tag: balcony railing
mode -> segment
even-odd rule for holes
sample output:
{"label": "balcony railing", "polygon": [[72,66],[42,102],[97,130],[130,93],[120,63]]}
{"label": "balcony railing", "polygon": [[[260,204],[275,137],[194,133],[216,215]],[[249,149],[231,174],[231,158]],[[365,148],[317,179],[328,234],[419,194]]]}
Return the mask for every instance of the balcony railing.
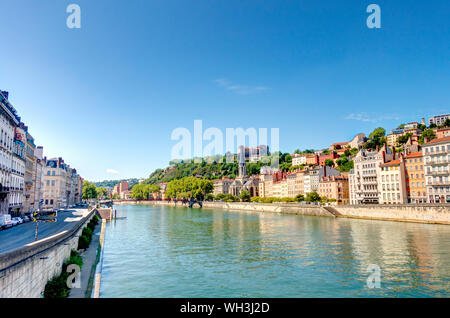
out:
{"label": "balcony railing", "polygon": [[425,155],[426,156],[430,156],[442,154],[448,154],[449,152],[450,151],[443,149],[445,150],[439,149],[441,150],[430,152],[431,151],[425,152],[424,156]]}
{"label": "balcony railing", "polygon": [[425,162],[425,164],[430,165],[436,165],[449,164],[450,162],[450,160],[448,159],[445,159],[441,160],[430,160]]}
{"label": "balcony railing", "polygon": [[450,185],[450,180],[444,180],[440,181],[435,181],[427,182],[426,185],[429,186],[443,186]]}
{"label": "balcony railing", "polygon": [[440,171],[434,171],[426,172],[425,175],[430,176],[444,175],[448,175],[449,173],[449,171],[447,170],[444,170]]}

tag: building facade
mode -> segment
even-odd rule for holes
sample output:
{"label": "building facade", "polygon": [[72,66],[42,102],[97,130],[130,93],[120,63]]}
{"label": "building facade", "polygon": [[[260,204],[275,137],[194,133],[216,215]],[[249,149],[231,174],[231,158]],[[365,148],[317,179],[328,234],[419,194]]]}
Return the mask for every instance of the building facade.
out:
{"label": "building facade", "polygon": [[424,167],[423,156],[422,152],[416,152],[408,154],[405,158],[405,180],[408,199],[408,203],[423,203],[427,202],[427,198],[425,182]]}
{"label": "building facade", "polygon": [[450,166],[450,137],[443,137],[445,138],[435,139],[427,143],[422,146],[422,151],[424,159],[425,183],[427,190],[427,202],[432,203],[450,203],[450,180],[449,176]]}
{"label": "building facade", "polygon": [[450,114],[444,114],[442,115],[437,115],[430,118],[429,119],[429,125],[434,124],[437,126],[438,126],[442,125],[445,121],[446,119],[450,119]]}
{"label": "building facade", "polygon": [[381,164],[380,166],[378,178],[379,183],[378,187],[380,191],[379,202],[381,204],[403,204],[407,203],[407,194],[405,178],[405,167],[403,158],[400,154],[400,158]]}
{"label": "building facade", "polygon": [[348,177],[344,176],[331,176],[329,177],[324,177],[320,180],[318,193],[321,197],[325,197],[329,199],[336,200],[337,204],[341,205],[342,204],[349,204],[349,182]]}
{"label": "building facade", "polygon": [[379,203],[378,176],[379,175],[380,165],[393,159],[393,154],[386,145],[379,151],[371,151],[363,149],[358,152],[354,159],[354,167],[350,172],[349,177],[350,199],[350,204],[375,204]]}
{"label": "building facade", "polygon": [[9,214],[9,203],[11,184],[13,154],[14,142],[15,128],[20,122],[20,117],[18,117],[15,108],[10,103],[8,99],[8,92],[0,91],[0,214]]}

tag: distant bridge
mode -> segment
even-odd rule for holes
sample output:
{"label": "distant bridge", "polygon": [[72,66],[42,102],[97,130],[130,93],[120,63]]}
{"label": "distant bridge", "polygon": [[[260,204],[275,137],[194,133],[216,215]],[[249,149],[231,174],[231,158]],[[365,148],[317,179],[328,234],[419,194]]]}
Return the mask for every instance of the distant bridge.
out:
{"label": "distant bridge", "polygon": [[102,205],[109,207],[112,207],[113,205],[113,200],[103,200],[99,201],[99,204]]}
{"label": "distant bridge", "polygon": [[194,208],[192,207],[196,204],[198,204],[200,208],[202,208],[203,202],[199,200],[193,199],[192,198],[189,202],[189,208]]}

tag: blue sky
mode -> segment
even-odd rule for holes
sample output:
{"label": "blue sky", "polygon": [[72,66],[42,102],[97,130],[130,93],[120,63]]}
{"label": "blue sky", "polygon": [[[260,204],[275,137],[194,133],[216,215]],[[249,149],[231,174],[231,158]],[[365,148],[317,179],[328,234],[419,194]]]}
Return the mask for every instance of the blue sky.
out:
{"label": "blue sky", "polygon": [[[48,157],[61,156],[88,180],[97,180],[147,176],[156,168],[165,167],[170,159],[171,149],[176,142],[170,140],[171,132],[178,127],[193,129],[193,120],[202,119],[204,127],[231,128],[280,128],[280,150],[291,151],[297,148],[323,148],[334,142],[346,141],[359,132],[368,133],[380,125],[389,130],[403,122],[416,121],[434,114],[449,112],[450,82],[450,6],[447,0],[415,1],[348,0],[344,1],[227,1],[51,0],[0,0],[2,48],[0,52],[0,89],[9,91],[11,101]],[[77,30],[66,28],[66,7],[71,3],[79,4],[82,11],[82,28]],[[381,6],[382,29],[368,29],[366,8],[371,2]],[[119,173],[107,173],[108,168]]]}

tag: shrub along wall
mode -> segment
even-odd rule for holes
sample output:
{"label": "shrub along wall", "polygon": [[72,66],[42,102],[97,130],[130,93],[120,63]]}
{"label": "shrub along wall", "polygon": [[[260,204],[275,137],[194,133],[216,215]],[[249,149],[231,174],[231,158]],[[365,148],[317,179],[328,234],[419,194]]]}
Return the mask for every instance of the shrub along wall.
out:
{"label": "shrub along wall", "polygon": [[[68,297],[70,293],[70,289],[68,286],[67,281],[69,277],[73,272],[68,272],[68,266],[72,264],[78,265],[81,269],[83,262],[81,255],[76,251],[72,249],[69,259],[65,261],[63,265],[61,274],[57,275],[47,282],[44,292],[44,298],[64,298]],[[93,233],[94,230],[99,221],[99,217],[96,215],[94,215],[86,227],[83,229],[82,234],[79,238],[78,243],[78,250],[84,250],[88,248],[91,242]]]}

